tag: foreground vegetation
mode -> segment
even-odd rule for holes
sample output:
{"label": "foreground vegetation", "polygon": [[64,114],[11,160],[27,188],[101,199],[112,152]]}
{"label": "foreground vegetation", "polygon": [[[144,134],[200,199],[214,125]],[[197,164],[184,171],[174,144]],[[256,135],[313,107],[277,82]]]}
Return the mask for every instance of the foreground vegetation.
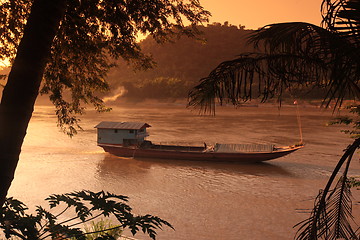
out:
{"label": "foreground vegetation", "polygon": [[[321,8],[323,19],[322,26],[301,22],[295,22],[271,24],[260,29],[253,34],[251,38],[255,51],[249,54],[239,53],[238,57],[221,63],[189,93],[189,105],[210,112],[215,112],[217,100],[220,104],[227,103],[237,105],[255,98],[259,98],[263,101],[273,98],[277,98],[280,104],[285,93],[290,93],[295,99],[301,97],[296,90],[314,86],[324,89],[324,105],[335,102],[335,108],[341,107],[345,99],[360,100],[360,21],[359,17],[360,9],[360,2],[356,0],[323,0]],[[360,138],[356,138],[353,143],[349,146],[335,168],[325,188],[321,191],[316,199],[310,216],[298,225],[297,240],[309,240],[324,239],[328,240],[343,239],[360,239],[356,224],[353,223],[350,181],[347,175],[354,153],[360,146]],[[342,167],[344,169],[341,176],[337,182],[336,177]]]}
{"label": "foreground vegetation", "polygon": [[[125,196],[112,194],[107,192],[102,192],[81,191],[65,194],[55,194],[50,196],[46,199],[49,203],[51,211],[38,205],[35,210],[35,214],[28,213],[28,209],[25,204],[18,200],[11,198],[7,198],[6,202],[0,210],[0,228],[7,239],[39,240],[48,238],[59,240],[63,239],[82,240],[106,240],[117,239],[123,229],[128,228],[133,235],[142,232],[146,234],[152,239],[156,239],[157,230],[162,229],[163,226],[173,228],[170,223],[158,217],[147,214],[142,216],[134,215],[131,208],[127,203],[129,199]],[[117,224],[113,225],[110,224],[103,218],[116,220]],[[96,221],[98,223],[94,223],[88,228],[84,224]]]}

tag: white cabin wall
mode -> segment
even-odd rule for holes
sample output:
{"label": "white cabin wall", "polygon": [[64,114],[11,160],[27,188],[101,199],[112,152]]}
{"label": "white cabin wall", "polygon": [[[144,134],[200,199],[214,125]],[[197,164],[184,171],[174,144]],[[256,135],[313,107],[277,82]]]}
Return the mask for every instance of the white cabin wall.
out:
{"label": "white cabin wall", "polygon": [[123,139],[138,139],[139,141],[143,141],[145,136],[146,136],[146,131],[142,133],[140,138],[136,136],[136,130],[133,130],[133,133],[130,133],[130,130],[121,130],[119,129],[115,131],[115,129],[98,129],[98,137],[97,141],[98,143],[107,144],[123,144]]}

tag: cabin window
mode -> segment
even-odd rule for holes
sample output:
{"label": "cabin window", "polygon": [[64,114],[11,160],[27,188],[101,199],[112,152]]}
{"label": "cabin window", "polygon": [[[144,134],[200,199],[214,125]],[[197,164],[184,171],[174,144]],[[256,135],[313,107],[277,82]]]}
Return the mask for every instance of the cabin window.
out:
{"label": "cabin window", "polygon": [[129,133],[134,133],[134,130],[129,130]]}
{"label": "cabin window", "polygon": [[140,129],[139,132],[144,132],[144,129]]}
{"label": "cabin window", "polygon": [[118,133],[118,130],[116,129],[113,131],[116,133]]}

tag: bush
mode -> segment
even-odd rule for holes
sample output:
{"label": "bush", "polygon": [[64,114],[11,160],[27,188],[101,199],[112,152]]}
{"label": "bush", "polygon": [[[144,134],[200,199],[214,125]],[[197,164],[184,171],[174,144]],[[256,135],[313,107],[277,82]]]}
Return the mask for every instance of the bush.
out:
{"label": "bush", "polygon": [[[131,206],[127,205],[128,197],[114,194],[102,191],[96,193],[89,191],[80,191],[60,195],[56,194],[52,195],[47,198],[51,210],[57,209],[61,209],[59,213],[55,215],[41,206],[36,206],[36,214],[28,214],[26,205],[17,199],[12,198],[8,198],[3,206],[0,210],[0,226],[7,239],[41,240],[50,238],[58,240],[63,239],[86,240],[92,239],[101,240],[105,240],[116,239],[118,233],[125,228],[129,228],[133,236],[140,231],[147,234],[151,238],[155,240],[158,229],[162,229],[162,226],[167,226],[173,229],[170,223],[157,217],[148,214],[143,216],[133,215]],[[112,226],[104,220],[97,223],[93,223],[92,227],[84,230],[83,231],[80,227],[87,223],[95,220],[101,217],[114,217],[118,222],[116,226]]]}

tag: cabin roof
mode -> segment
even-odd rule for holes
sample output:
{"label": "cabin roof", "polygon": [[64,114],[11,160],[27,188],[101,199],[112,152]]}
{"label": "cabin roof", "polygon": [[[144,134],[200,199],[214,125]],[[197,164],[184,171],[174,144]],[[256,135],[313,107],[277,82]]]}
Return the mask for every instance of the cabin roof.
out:
{"label": "cabin roof", "polygon": [[103,121],[96,125],[95,128],[102,129],[124,129],[133,130],[137,130],[149,127],[151,127],[150,125],[146,123],[136,122],[115,122]]}

